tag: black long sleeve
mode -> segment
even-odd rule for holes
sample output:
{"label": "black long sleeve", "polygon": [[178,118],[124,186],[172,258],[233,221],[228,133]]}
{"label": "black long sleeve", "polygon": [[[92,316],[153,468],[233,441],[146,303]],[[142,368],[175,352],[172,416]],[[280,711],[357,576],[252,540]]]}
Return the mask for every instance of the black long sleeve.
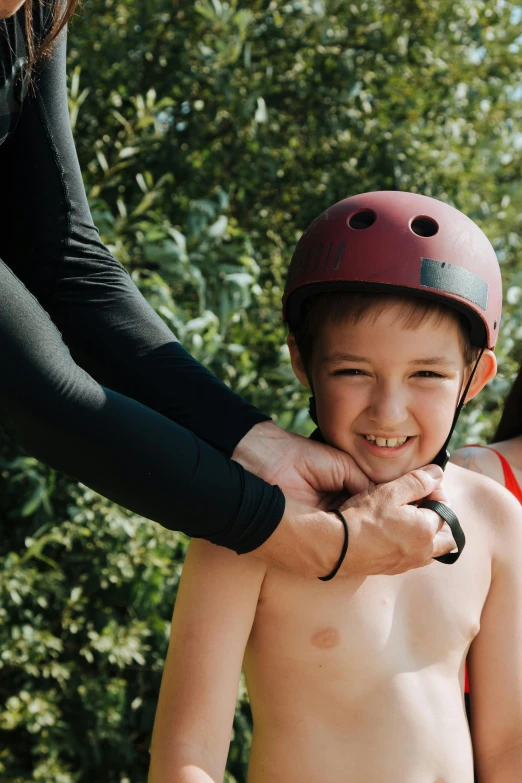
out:
{"label": "black long sleeve", "polygon": [[[16,78],[9,83],[9,63],[12,75],[21,64],[21,12],[3,28],[7,46],[0,33],[0,104],[9,107],[8,138],[0,147],[0,410],[28,451],[130,508],[161,523],[245,552],[261,544],[275,529],[283,513],[284,499],[278,487],[271,487],[227,459],[212,446],[228,455],[251,426],[268,418],[242,400],[190,356],[139,293],[130,278],[102,244],[90,216],[69,124],[65,76],[65,35],[51,58],[34,75],[34,90],[26,95],[17,118]],[[111,389],[104,388],[72,361],[68,348],[90,356],[111,381]]]}
{"label": "black long sleeve", "polygon": [[36,95],[28,94],[13,138],[0,151],[0,168],[4,191],[8,190],[9,198],[2,222],[0,257],[11,266],[48,312],[71,349],[93,357],[97,366],[111,377],[118,390],[137,399],[186,427],[209,443],[229,454],[253,425],[268,418],[243,400],[188,354],[140,294],[124,269],[110,254],[101,241],[90,214],[69,123],[66,86],[66,44],[64,35],[52,56],[35,75]]}

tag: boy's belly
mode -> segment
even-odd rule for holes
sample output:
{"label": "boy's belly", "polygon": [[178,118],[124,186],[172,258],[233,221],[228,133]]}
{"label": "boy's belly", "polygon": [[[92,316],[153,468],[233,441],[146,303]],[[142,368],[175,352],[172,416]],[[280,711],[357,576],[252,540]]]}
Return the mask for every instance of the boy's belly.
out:
{"label": "boy's belly", "polygon": [[473,767],[471,743],[459,685],[450,685],[437,674],[405,672],[397,677],[393,685],[369,695],[365,702],[346,710],[334,703],[330,710],[323,699],[318,706],[303,693],[296,695],[283,713],[262,702],[271,698],[267,692],[257,704],[248,783],[473,783]]}

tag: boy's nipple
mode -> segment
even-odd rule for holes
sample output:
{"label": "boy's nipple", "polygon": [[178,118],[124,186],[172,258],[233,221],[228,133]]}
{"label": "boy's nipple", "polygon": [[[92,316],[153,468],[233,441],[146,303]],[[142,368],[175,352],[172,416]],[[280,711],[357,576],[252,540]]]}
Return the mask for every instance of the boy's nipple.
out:
{"label": "boy's nipple", "polygon": [[326,627],[317,631],[312,635],[310,640],[312,645],[320,649],[331,649],[339,645],[340,641],[340,632],[334,627]]}

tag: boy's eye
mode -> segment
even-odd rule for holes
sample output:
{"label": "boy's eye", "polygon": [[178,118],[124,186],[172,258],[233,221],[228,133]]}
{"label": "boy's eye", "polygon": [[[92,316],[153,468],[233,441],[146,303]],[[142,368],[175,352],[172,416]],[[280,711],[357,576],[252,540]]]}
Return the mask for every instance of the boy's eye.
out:
{"label": "boy's eye", "polygon": [[[357,368],[344,368],[333,371],[333,376],[349,376],[353,377],[364,376],[368,374],[367,372]],[[428,378],[442,378],[446,377],[443,374],[432,371],[426,371],[419,371],[415,373],[413,377]]]}
{"label": "boy's eye", "polygon": [[333,375],[340,375],[357,376],[361,376],[366,374],[362,370],[354,368],[347,368],[334,371]]}
{"label": "boy's eye", "polygon": [[445,377],[442,374],[431,371],[420,371],[416,373],[415,374],[416,377],[427,378],[441,378]]}

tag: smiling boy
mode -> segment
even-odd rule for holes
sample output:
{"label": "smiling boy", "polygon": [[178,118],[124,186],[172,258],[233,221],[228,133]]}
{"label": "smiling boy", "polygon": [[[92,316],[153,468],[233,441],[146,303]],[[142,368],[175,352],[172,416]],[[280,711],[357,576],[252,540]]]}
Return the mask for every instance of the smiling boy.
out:
{"label": "smiling boy", "polygon": [[[300,578],[200,540],[191,542],[180,584],[153,737],[150,783],[216,783],[223,780],[242,658],[255,722],[248,783],[473,783],[473,755],[480,783],[521,783],[522,771],[522,513],[519,505],[503,488],[481,476],[449,464],[444,485],[467,538],[466,548],[453,566],[437,563],[400,575],[322,581]],[[350,454],[373,481],[382,484],[430,462],[444,448],[459,400],[474,370],[466,397],[471,399],[495,373],[494,347],[500,316],[500,279],[494,252],[484,235],[469,219],[448,206],[414,193],[369,193],[340,202],[315,221],[301,239],[292,262],[284,301],[292,364],[298,378],[313,389],[317,422],[323,439]],[[463,676],[467,656],[472,695],[473,736],[471,741],[463,703]]]}

